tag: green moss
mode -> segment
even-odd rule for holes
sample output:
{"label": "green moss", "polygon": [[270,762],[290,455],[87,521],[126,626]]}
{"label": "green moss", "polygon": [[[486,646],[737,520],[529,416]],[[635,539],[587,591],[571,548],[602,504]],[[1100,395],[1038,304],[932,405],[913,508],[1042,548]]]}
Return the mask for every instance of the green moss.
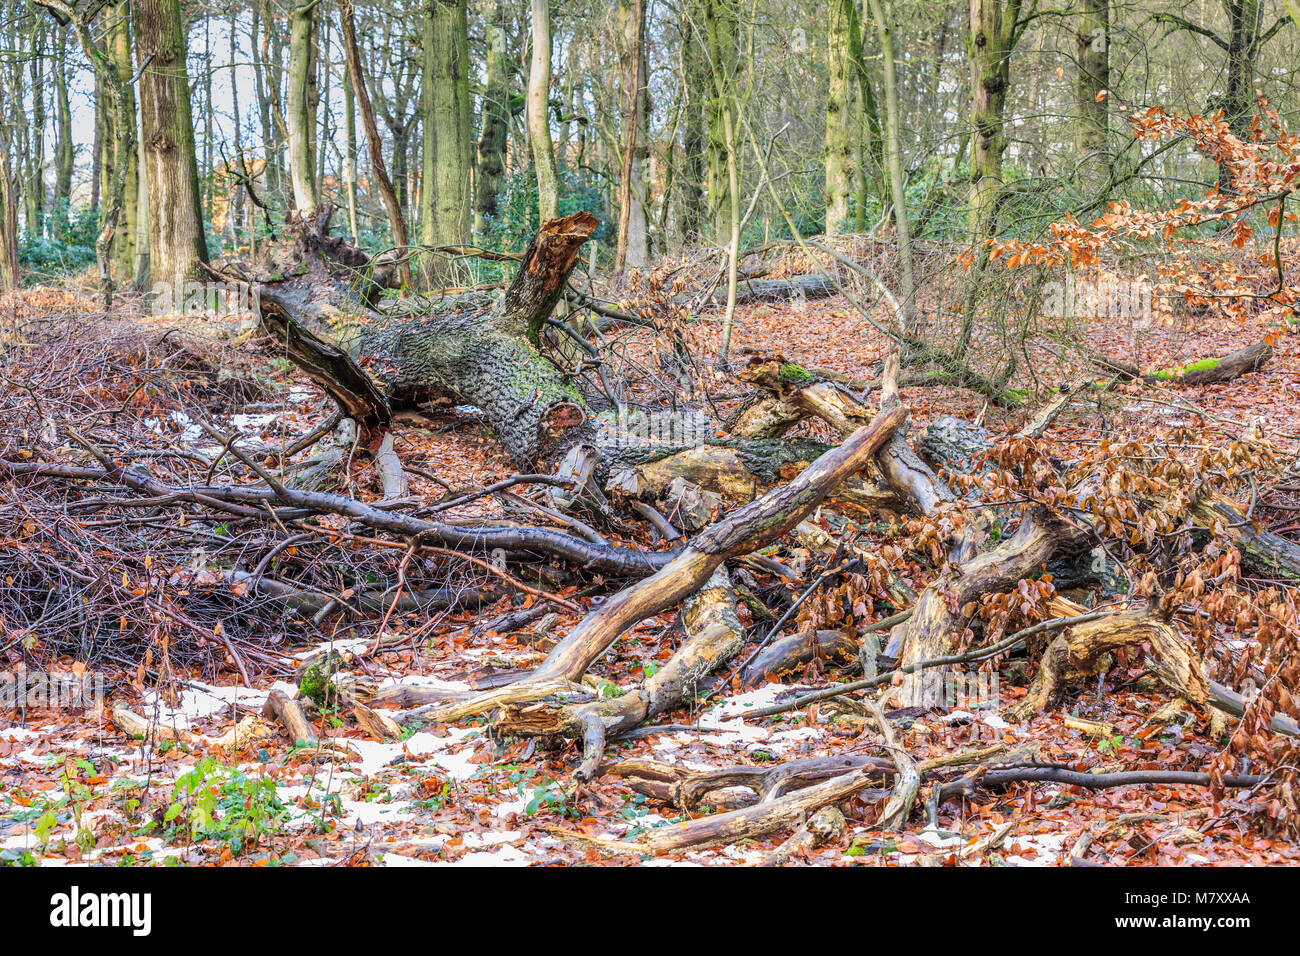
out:
{"label": "green moss", "polygon": [[338,668],[340,661],[339,656],[331,652],[303,669],[299,677],[298,686],[300,696],[310,699],[323,706],[331,692],[331,678]]}
{"label": "green moss", "polygon": [[816,381],[815,377],[800,365],[792,363],[787,363],[780,366],[778,373],[778,379],[782,384],[793,385],[806,385]]}
{"label": "green moss", "polygon": [[1216,368],[1220,362],[1220,358],[1206,358],[1182,367],[1175,367],[1159,370],[1151,374],[1150,378],[1163,381],[1179,378],[1192,372],[1210,370]]}

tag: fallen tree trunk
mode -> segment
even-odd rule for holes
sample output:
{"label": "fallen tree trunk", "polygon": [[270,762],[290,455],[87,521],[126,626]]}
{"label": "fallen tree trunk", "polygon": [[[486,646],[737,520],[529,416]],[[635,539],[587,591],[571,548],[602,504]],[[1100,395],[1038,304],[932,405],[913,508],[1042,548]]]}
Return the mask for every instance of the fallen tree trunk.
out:
{"label": "fallen tree trunk", "polygon": [[1300,581],[1300,544],[1269,531],[1257,528],[1229,501],[1218,495],[1199,500],[1191,509],[1192,519],[1207,530],[1220,534],[1234,544],[1240,550],[1243,566],[1261,576],[1281,579],[1291,582]]}
{"label": "fallen tree trunk", "polygon": [[683,626],[689,638],[665,665],[636,688],[619,696],[574,702],[556,694],[539,701],[504,706],[496,723],[498,733],[508,736],[564,736],[582,739],[584,756],[574,775],[579,780],[591,780],[596,774],[604,754],[606,740],[635,727],[661,713],[674,709],[696,693],[699,682],[735,655],[743,643],[744,632],[736,615],[735,594],[725,571],[719,568],[700,591],[688,598],[683,608]]}
{"label": "fallen tree trunk", "polygon": [[1145,376],[1149,380],[1170,380],[1180,385],[1206,385],[1226,382],[1259,369],[1272,358],[1273,348],[1267,341],[1260,341],[1219,358],[1207,359],[1191,363],[1183,367],[1164,370]]}
{"label": "fallen tree trunk", "polygon": [[839,664],[850,664],[857,659],[859,648],[859,641],[856,636],[843,630],[821,630],[810,633],[796,633],[775,641],[750,660],[738,675],[742,686],[754,686],[769,677],[777,677],[802,668],[819,659]]}
{"label": "fallen tree trunk", "polygon": [[[281,271],[264,279],[257,289],[263,323],[287,345],[289,357],[336,400],[345,413],[367,425],[388,422],[390,403],[411,404],[439,394],[480,408],[514,461],[528,467],[554,459],[574,442],[568,434],[588,424],[580,395],[538,350],[541,328],[561,296],[580,249],[599,223],[588,212],[546,222],[533,238],[506,293],[489,310],[449,312],[422,319],[392,320],[373,309],[377,298],[368,283],[358,292],[356,279],[369,265],[357,250],[328,235],[331,208],[325,205],[315,216],[300,223],[300,236]],[[382,395],[374,384],[373,375],[385,384]]]}
{"label": "fallen tree trunk", "polygon": [[[919,596],[911,619],[894,627],[886,654],[905,665],[950,654],[965,626],[965,606],[986,594],[1009,590],[1021,580],[1041,571],[1050,559],[1062,553],[1080,550],[1087,540],[1083,532],[1041,510],[1027,512],[1015,534],[992,549],[956,565],[950,565]],[[903,707],[943,705],[948,669],[935,668],[906,676],[899,702]]]}
{"label": "fallen tree trunk", "polygon": [[[825,298],[838,294],[838,286],[824,274],[808,274],[782,279],[742,279],[737,285],[735,302],[740,305],[764,301],[770,302],[787,301],[794,299]],[[724,305],[726,300],[725,288],[713,292],[703,304],[708,305]],[[693,301],[691,295],[682,295],[677,300],[682,304],[688,304]]]}
{"label": "fallen tree trunk", "polygon": [[[1200,660],[1190,642],[1167,622],[1156,619],[1147,608],[1120,612],[1097,620],[1084,622],[1065,629],[1051,641],[1040,658],[1039,670],[1026,696],[1007,711],[1006,718],[1017,723],[1061,703],[1069,687],[1109,669],[1111,654],[1119,648],[1149,642],[1151,646],[1151,671],[1172,690],[1199,710],[1204,710],[1209,700],[1210,692]],[[1064,617],[1086,613],[1086,607],[1058,598],[1049,605],[1052,615]]]}
{"label": "fallen tree trunk", "polygon": [[718,441],[704,417],[681,412],[655,414],[631,423],[592,415],[581,393],[541,350],[541,333],[562,293],[580,250],[598,224],[585,212],[544,223],[531,242],[507,291],[489,308],[462,301],[455,310],[423,316],[397,316],[377,309],[382,284],[368,277],[366,255],[329,234],[330,207],[322,206],[313,217],[294,222],[300,234],[288,252],[278,253],[273,272],[256,285],[263,326],[284,344],[289,358],[337,401],[344,416],[357,422],[361,440],[379,459],[393,410],[440,398],[479,409],[513,461],[523,469],[550,472],[559,464],[582,470],[583,483],[616,464],[643,471],[650,491],[680,475],[733,501],[746,501],[799,470],[825,448],[809,442],[763,442],[744,437]]}
{"label": "fallen tree trunk", "polygon": [[1258,370],[1273,357],[1273,347],[1266,341],[1260,341],[1220,357],[1199,360],[1184,366],[1178,366],[1144,374],[1137,366],[1120,359],[1105,357],[1099,357],[1092,360],[1094,365],[1118,377],[1120,381],[1134,381],[1141,379],[1150,382],[1170,382],[1181,385],[1200,385],[1222,383]]}
{"label": "fallen tree trunk", "polygon": [[[697,590],[723,562],[748,554],[792,529],[824,499],[833,487],[862,468],[903,419],[902,409],[882,414],[849,438],[844,444],[825,453],[789,484],[776,488],[701,532],[660,571],[615,595],[583,619],[550,653],[542,665],[521,683],[529,685],[578,680],[599,656],[629,628],[650,616],[675,605]],[[423,716],[432,721],[447,721],[485,712],[502,705],[499,697],[483,697],[429,712]],[[536,686],[516,687],[513,702],[540,699]]]}

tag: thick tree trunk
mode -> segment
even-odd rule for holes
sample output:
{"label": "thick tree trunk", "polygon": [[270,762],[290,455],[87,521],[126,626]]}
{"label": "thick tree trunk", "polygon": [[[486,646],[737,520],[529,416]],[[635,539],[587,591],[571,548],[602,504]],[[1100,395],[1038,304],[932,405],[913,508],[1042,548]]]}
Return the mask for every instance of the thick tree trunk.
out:
{"label": "thick tree trunk", "polygon": [[482,101],[481,132],[477,147],[477,173],[475,185],[474,233],[482,237],[489,221],[498,216],[498,198],[503,186],[510,121],[510,93],[511,63],[506,50],[506,13],[503,1],[498,0],[487,28],[488,55],[485,87]]}
{"label": "thick tree trunk", "polygon": [[1109,179],[1111,162],[1109,142],[1109,85],[1110,0],[1082,0],[1076,37],[1077,93],[1078,118],[1076,139],[1080,182],[1092,200]]}
{"label": "thick tree trunk", "polygon": [[969,50],[972,90],[971,108],[972,146],[969,228],[972,239],[981,239],[996,232],[996,206],[1002,187],[1002,162],[1007,143],[1005,131],[1005,107],[1010,85],[1010,60],[1021,4],[1020,0],[970,0],[970,21]]}
{"label": "thick tree trunk", "polygon": [[[279,264],[278,273],[289,278],[266,282],[260,287],[263,321],[288,344],[290,357],[338,401],[343,411],[365,427],[387,424],[389,403],[410,403],[440,394],[480,408],[513,460],[529,470],[558,458],[588,424],[580,395],[537,350],[541,326],[558,301],[581,248],[598,224],[587,212],[546,223],[532,240],[509,291],[488,311],[458,311],[406,322],[394,322],[372,312],[384,276],[357,290],[354,276],[369,267],[365,254],[328,234],[330,209],[324,206],[313,219],[300,222],[301,237]],[[361,355],[384,388],[357,364]]]}
{"label": "thick tree trunk", "polygon": [[[422,242],[427,245],[452,245],[464,242],[469,237],[471,196],[469,58],[466,0],[429,0],[424,13],[422,75],[423,149],[422,186],[420,204]],[[431,254],[423,265],[426,284],[441,285],[450,277],[443,258]]]}
{"label": "thick tree trunk", "polygon": [[208,255],[201,211],[189,84],[186,71],[185,30],[178,0],[135,0],[134,6],[142,122],[141,126],[146,158],[145,171],[151,200],[149,241],[152,282],[178,285],[197,275]]}

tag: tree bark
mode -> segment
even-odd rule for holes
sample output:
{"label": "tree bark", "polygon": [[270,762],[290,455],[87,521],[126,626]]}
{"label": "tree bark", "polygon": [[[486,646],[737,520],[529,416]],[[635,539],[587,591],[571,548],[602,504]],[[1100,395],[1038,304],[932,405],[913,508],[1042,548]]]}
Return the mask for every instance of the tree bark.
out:
{"label": "tree bark", "polygon": [[853,12],[857,0],[831,0],[828,32],[827,67],[829,81],[826,108],[826,127],[824,141],[825,167],[825,231],[828,236],[850,231],[849,203],[854,177],[854,119],[851,108],[852,92],[852,77],[850,60],[851,30],[854,23]]}
{"label": "tree bark", "polygon": [[145,172],[152,201],[149,238],[151,279],[156,285],[165,284],[179,288],[186,280],[197,277],[208,256],[201,209],[189,84],[186,71],[185,30],[178,0],[132,0],[135,19],[143,141],[145,145]]}
{"label": "tree bark", "polygon": [[396,254],[401,258],[399,273],[403,286],[411,286],[410,268],[405,258],[408,241],[408,234],[399,199],[387,171],[383,156],[383,148],[376,123],[375,116],[360,59],[355,32],[353,6],[351,0],[340,0],[340,22],[349,81],[353,88],[366,136],[371,168],[388,216]]}
{"label": "tree bark", "polygon": [[[467,8],[465,0],[427,0],[424,13],[422,75],[423,148],[422,187],[420,204],[422,241],[427,245],[452,245],[464,242],[469,235],[471,198],[469,62]],[[444,258],[430,253],[424,265],[425,282],[431,285],[445,285],[451,277]]]}
{"label": "tree bark", "polygon": [[304,0],[294,7],[290,15],[290,48],[286,116],[288,128],[289,161],[294,207],[301,214],[310,214],[319,202],[313,158],[313,147],[316,132],[312,120],[312,89],[315,85],[315,38],[319,0]]}
{"label": "tree bark", "polygon": [[1076,37],[1077,93],[1077,107],[1078,111],[1076,139],[1080,182],[1086,191],[1089,199],[1098,198],[1097,194],[1107,183],[1112,169],[1109,140],[1109,86],[1110,0],[1082,0]]}
{"label": "tree bark", "polygon": [[550,12],[550,0],[531,0],[531,17],[532,51],[526,104],[529,141],[537,183],[539,220],[544,223],[558,216],[558,184],[549,114],[549,92],[551,81],[552,38]]}
{"label": "tree bark", "polygon": [[498,216],[498,198],[503,186],[510,121],[511,62],[506,49],[506,10],[503,0],[497,0],[486,34],[488,50],[485,85],[481,109],[481,132],[477,147],[477,164],[474,229],[476,236],[483,236],[489,220]]}
{"label": "tree bark", "polygon": [[643,269],[648,260],[646,211],[642,201],[644,190],[644,168],[648,150],[645,144],[648,102],[645,37],[646,0],[623,0],[619,3],[621,78],[627,107],[624,116],[624,143],[618,193],[619,208],[615,268],[616,273],[621,274],[627,266]]}

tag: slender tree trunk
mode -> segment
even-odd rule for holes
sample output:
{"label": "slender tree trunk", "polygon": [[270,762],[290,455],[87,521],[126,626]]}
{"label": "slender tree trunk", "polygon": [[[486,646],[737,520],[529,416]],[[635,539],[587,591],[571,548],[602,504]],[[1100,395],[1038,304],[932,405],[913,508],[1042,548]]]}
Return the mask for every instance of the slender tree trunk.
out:
{"label": "slender tree trunk", "polygon": [[850,45],[849,55],[855,82],[855,108],[857,127],[855,139],[855,181],[856,197],[854,227],[857,232],[866,231],[868,198],[873,190],[883,197],[884,187],[884,139],[874,80],[867,67],[864,34],[865,26],[858,14],[857,3],[853,0],[845,7],[850,23],[849,41]]}
{"label": "slender tree trunk", "polygon": [[[8,130],[6,124],[0,124],[0,292],[12,290],[18,287],[20,279],[17,243],[18,231],[18,220],[16,178],[11,162]],[[3,70],[0,70],[0,115],[8,115],[9,104],[5,95]]]}
{"label": "slender tree trunk", "polygon": [[708,92],[710,82],[705,52],[698,29],[692,24],[688,9],[684,12],[680,28],[683,48],[683,95],[686,99],[684,111],[682,148],[683,156],[683,172],[679,188],[681,196],[681,230],[683,243],[689,246],[699,242],[702,236],[704,209],[705,154],[706,142],[703,104],[710,99]]}
{"label": "slender tree trunk", "polygon": [[509,97],[510,93],[511,62],[506,49],[506,12],[504,3],[498,0],[487,28],[487,52],[486,79],[481,110],[481,132],[477,147],[477,166],[474,229],[476,235],[482,236],[489,220],[498,216],[498,199],[503,185],[510,123]]}
{"label": "slender tree trunk", "polygon": [[253,59],[255,87],[264,148],[264,176],[266,199],[278,199],[282,194],[282,178],[279,170],[277,145],[281,139],[275,123],[275,108],[272,102],[276,94],[276,80],[272,70],[270,43],[272,29],[267,15],[268,5],[265,0],[252,11],[251,43]]}
{"label": "slender tree trunk", "polygon": [[55,206],[66,213],[70,204],[75,155],[72,130],[72,117],[69,98],[67,76],[68,65],[66,47],[66,31],[61,27],[59,31],[54,68],[55,98],[57,130],[56,141],[56,168],[54,198]]}
{"label": "slender tree trunk", "polygon": [[333,142],[333,131],[331,127],[331,98],[332,90],[330,33],[328,21],[322,17],[318,21],[320,55],[317,59],[312,114],[312,129],[316,131],[312,140],[313,157],[318,190],[323,192],[327,177],[328,144]]}
{"label": "slender tree trunk", "polygon": [[1080,183],[1090,198],[1103,188],[1111,173],[1111,158],[1109,144],[1109,51],[1110,31],[1109,0],[1081,0],[1076,44],[1078,120],[1076,135]]}
{"label": "slender tree trunk", "polygon": [[[739,119],[739,95],[735,87],[735,73],[739,61],[736,7],[730,0],[705,0],[705,25],[715,105],[710,118],[710,208],[717,221],[717,230],[725,221],[727,248],[727,301],[722,326],[716,363],[721,369],[729,366],[729,351],[736,304],[741,219],[739,158],[737,154],[737,142]],[[724,170],[725,190],[714,174]],[[721,202],[725,197],[726,205],[723,216]]]}
{"label": "slender tree trunk", "polygon": [[553,219],[558,215],[558,185],[549,114],[549,92],[551,80],[551,63],[552,41],[550,17],[550,0],[531,0],[531,18],[532,50],[527,97],[527,118],[529,141],[538,188],[538,210],[541,223]]}
{"label": "slender tree trunk", "polygon": [[316,30],[316,16],[319,0],[306,0],[294,7],[290,17],[290,47],[286,117],[288,129],[289,162],[294,208],[301,214],[309,214],[319,202],[314,165],[313,144],[316,132],[312,102],[315,79],[314,37]]}
{"label": "slender tree trunk", "polygon": [[855,146],[858,141],[852,111],[852,78],[850,61],[851,11],[857,0],[831,0],[828,33],[827,59],[828,85],[824,141],[825,181],[825,234],[834,235],[850,231],[850,199],[855,173]]}
{"label": "slender tree trunk", "polygon": [[916,331],[915,288],[913,270],[913,253],[907,207],[899,128],[900,118],[898,83],[896,75],[892,34],[891,11],[885,8],[885,0],[868,0],[877,28],[883,53],[886,108],[886,128],[885,132],[886,164],[899,252],[902,309],[905,323],[904,334],[913,335]]}
{"label": "slender tree trunk", "polygon": [[89,207],[92,212],[99,212],[101,200],[100,194],[105,134],[104,95],[99,76],[96,72],[94,79],[94,129],[91,152],[90,186]]}
{"label": "slender tree trunk", "polygon": [[721,244],[730,240],[732,229],[732,209],[740,205],[731,198],[732,169],[735,165],[734,138],[728,139],[727,128],[734,125],[736,101],[735,80],[738,56],[738,29],[737,10],[734,0],[703,0],[706,57],[710,77],[708,105],[708,137],[706,147],[708,216],[714,241]]}
{"label": "slender tree trunk", "polygon": [[[422,82],[423,140],[422,192],[420,205],[422,241],[427,245],[451,245],[464,242],[470,234],[472,192],[469,142],[468,27],[466,0],[427,0],[424,12]],[[450,276],[445,257],[430,254],[425,261],[425,281],[431,284],[443,284]]]}
{"label": "slender tree trunk", "polygon": [[356,41],[352,0],[340,0],[340,23],[349,81],[352,85],[366,135],[372,173],[386,207],[397,253],[403,260],[400,269],[401,281],[407,289],[412,285],[409,264],[404,260],[409,237],[398,199],[384,163],[382,147]]}
{"label": "slender tree trunk", "polygon": [[214,111],[212,94],[213,74],[213,61],[211,37],[211,17],[203,15],[203,67],[200,81],[203,92],[203,131],[200,173],[201,199],[201,209],[205,219],[211,221],[214,177],[213,146],[214,136]]}
{"label": "slender tree trunk", "polygon": [[[103,192],[108,196],[113,188],[112,182],[118,160],[117,149],[128,149],[120,210],[111,248],[112,274],[119,285],[133,282],[139,219],[138,212],[138,187],[139,165],[135,139],[136,105],[134,91],[130,83],[133,76],[130,13],[129,4],[124,0],[116,7],[111,9],[108,16],[112,26],[105,39],[105,52],[117,76],[121,97],[115,106],[105,111],[107,127],[111,132],[106,139],[106,155],[112,158],[106,165]],[[123,136],[118,129],[119,123],[130,127],[129,136]]]}
{"label": "slender tree trunk", "polygon": [[344,98],[345,149],[344,160],[344,172],[349,231],[353,242],[359,242],[359,234],[357,214],[357,150],[355,93],[351,82],[346,80],[343,84]]}
{"label": "slender tree trunk", "polygon": [[644,170],[647,153],[646,144],[647,80],[645,40],[646,0],[621,0],[618,9],[622,42],[620,46],[621,70],[626,107],[623,152],[619,185],[619,212],[615,267],[615,272],[621,274],[627,266],[643,268],[648,260],[646,212],[642,200],[644,193]]}
{"label": "slender tree trunk", "polygon": [[[136,126],[130,122],[112,122],[113,141],[112,146],[113,174],[107,186],[106,203],[96,244],[96,254],[103,305],[106,310],[111,306],[114,289],[111,250],[124,203],[124,191],[128,167],[134,158]],[[72,23],[83,51],[99,81],[99,89],[105,93],[104,114],[113,119],[131,115],[127,111],[129,76],[123,79],[111,57],[112,43],[107,53],[98,46],[84,17],[62,0],[45,0],[45,5]]]}
{"label": "slender tree trunk", "polygon": [[28,232],[34,236],[43,235],[45,230],[45,204],[46,196],[44,155],[46,116],[45,89],[42,74],[45,64],[47,33],[45,18],[38,18],[34,30],[29,65],[32,94],[32,131],[29,184],[27,189],[28,201]]}
{"label": "slender tree trunk", "polygon": [[178,285],[200,274],[200,264],[207,261],[208,254],[201,209],[190,92],[187,73],[184,22],[178,0],[134,0],[142,128],[151,205],[149,246],[152,282]]}

